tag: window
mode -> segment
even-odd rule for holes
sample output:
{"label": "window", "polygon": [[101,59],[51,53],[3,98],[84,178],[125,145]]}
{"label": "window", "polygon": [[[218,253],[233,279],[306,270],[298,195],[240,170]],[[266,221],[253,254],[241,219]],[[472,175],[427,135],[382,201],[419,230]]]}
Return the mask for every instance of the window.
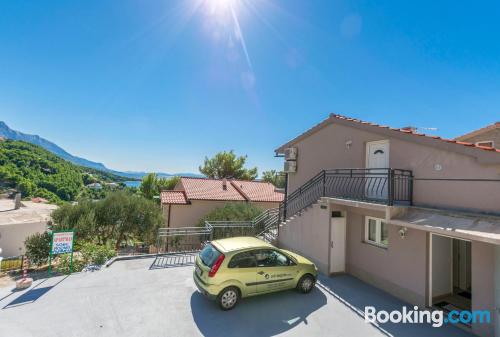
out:
{"label": "window", "polygon": [[236,254],[231,260],[228,265],[228,268],[250,268],[255,267],[257,266],[256,261],[254,255],[250,252],[244,252],[242,253]]}
{"label": "window", "polygon": [[257,266],[262,267],[288,266],[291,264],[289,259],[284,255],[274,250],[259,250],[254,252],[255,257],[257,262]]}
{"label": "window", "polygon": [[372,217],[366,217],[365,224],[365,240],[366,242],[385,247],[389,246],[388,245],[388,227],[387,223],[385,223],[383,219],[380,219]]}
{"label": "window", "polygon": [[199,254],[199,256],[203,264],[211,268],[215,263],[221,254],[217,249],[210,244],[207,244]]}
{"label": "window", "polygon": [[481,146],[490,147],[494,147],[494,141],[479,141],[481,142],[476,142],[476,144],[474,145]]}

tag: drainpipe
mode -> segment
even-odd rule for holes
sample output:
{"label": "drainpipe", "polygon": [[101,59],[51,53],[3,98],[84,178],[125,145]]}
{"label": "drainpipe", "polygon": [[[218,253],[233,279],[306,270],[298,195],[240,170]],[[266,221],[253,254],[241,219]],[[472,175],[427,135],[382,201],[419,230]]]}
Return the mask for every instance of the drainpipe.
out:
{"label": "drainpipe", "polygon": [[500,336],[500,245],[496,245],[495,248],[495,307],[496,309],[493,316],[494,316],[495,328],[495,336]]}

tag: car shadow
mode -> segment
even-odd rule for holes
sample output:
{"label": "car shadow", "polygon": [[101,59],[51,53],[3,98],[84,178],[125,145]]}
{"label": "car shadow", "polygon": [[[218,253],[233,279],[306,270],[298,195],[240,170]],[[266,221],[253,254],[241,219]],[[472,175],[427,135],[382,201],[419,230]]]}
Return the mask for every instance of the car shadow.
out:
{"label": "car shadow", "polygon": [[236,336],[240,337],[251,336],[272,336],[286,331],[293,328],[301,323],[308,324],[307,317],[327,303],[327,297],[320,290],[315,288],[308,294],[302,294],[292,290],[241,299],[239,304],[233,309],[229,311],[222,311],[215,302],[208,299],[198,292],[194,292],[191,297],[191,309],[194,320],[199,330],[204,336],[225,337]]}

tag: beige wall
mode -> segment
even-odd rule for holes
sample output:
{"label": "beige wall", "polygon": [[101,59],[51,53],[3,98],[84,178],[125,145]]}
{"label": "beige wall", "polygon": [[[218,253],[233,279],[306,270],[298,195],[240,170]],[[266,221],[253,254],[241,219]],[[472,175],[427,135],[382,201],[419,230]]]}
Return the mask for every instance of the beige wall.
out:
{"label": "beige wall", "polygon": [[46,222],[36,222],[32,223],[22,223],[7,225],[0,225],[0,248],[2,248],[2,252],[1,256],[5,257],[14,256],[20,255],[25,253],[24,240],[29,236],[36,233],[40,233],[45,231],[47,227]]}
{"label": "beige wall", "polygon": [[321,209],[319,204],[315,204],[302,212],[302,216],[295,216],[280,228],[279,241],[279,246],[299,253],[312,260],[322,272],[328,274],[329,243],[330,239],[329,228],[331,210],[339,210],[345,212],[347,219],[346,266],[347,272],[392,294],[404,300],[425,307],[427,255],[426,251],[427,243],[426,233],[418,230],[409,230],[407,236],[404,240],[399,237],[398,228],[394,226],[389,226],[389,245],[387,249],[375,246],[364,242],[364,230],[365,216],[372,216],[384,219],[386,213],[378,211],[330,204],[329,209]]}
{"label": "beige wall", "polygon": [[[416,178],[463,178],[500,179],[500,165],[480,165],[474,157],[396,138],[389,138],[383,135],[338,124],[331,124],[293,145],[298,148],[297,173],[289,173],[289,194],[323,169],[342,168],[365,168],[366,142],[389,139],[390,143],[390,166],[395,168],[412,170]],[[482,182],[416,181],[414,185],[414,204],[421,205],[448,208],[480,210],[491,212],[500,212],[500,187],[499,183]],[[442,170],[437,172],[434,168],[435,164],[441,164]],[[345,145],[348,140],[353,142],[348,150]]]}
{"label": "beige wall", "polygon": [[468,137],[464,138],[460,137],[462,141],[474,143],[484,141],[493,141],[496,148],[500,148],[500,128],[497,128],[492,130],[488,131],[476,136]]}
{"label": "beige wall", "polygon": [[[170,223],[170,227],[186,227],[197,226],[200,219],[216,208],[222,207],[229,201],[219,201],[197,200],[192,200],[190,205],[171,205]],[[253,204],[263,209],[276,208],[280,204],[269,202],[254,202]],[[168,214],[169,205],[162,205],[165,219],[167,222]]]}
{"label": "beige wall", "polygon": [[319,204],[315,204],[305,210],[300,214],[287,221],[287,223],[280,228],[278,243],[280,247],[297,252],[313,261],[321,272],[328,274],[328,261],[330,236],[329,231],[329,213],[328,209],[321,209]]}
{"label": "beige wall", "polygon": [[405,239],[401,239],[398,233],[399,227],[389,225],[389,243],[387,248],[383,248],[364,242],[364,236],[365,216],[372,216],[384,219],[385,213],[353,208],[348,208],[347,217],[347,271],[357,277],[382,289],[405,301],[424,307],[425,303],[427,266],[427,239],[426,232],[409,229]]}

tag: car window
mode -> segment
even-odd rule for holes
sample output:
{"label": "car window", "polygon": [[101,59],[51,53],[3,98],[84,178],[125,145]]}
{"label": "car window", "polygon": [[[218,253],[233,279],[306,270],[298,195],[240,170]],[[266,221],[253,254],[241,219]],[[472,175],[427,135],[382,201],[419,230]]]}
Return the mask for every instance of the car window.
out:
{"label": "car window", "polygon": [[243,253],[236,254],[231,260],[228,265],[228,268],[247,268],[256,267],[256,261],[254,255],[250,252],[241,252]]}
{"label": "car window", "polygon": [[210,244],[207,244],[199,254],[200,258],[204,265],[205,265],[210,268],[214,265],[216,261],[221,254],[217,249]]}
{"label": "car window", "polygon": [[290,261],[286,256],[279,252],[274,250],[259,250],[254,252],[255,258],[256,258],[257,266],[262,267],[288,266],[290,265]]}

